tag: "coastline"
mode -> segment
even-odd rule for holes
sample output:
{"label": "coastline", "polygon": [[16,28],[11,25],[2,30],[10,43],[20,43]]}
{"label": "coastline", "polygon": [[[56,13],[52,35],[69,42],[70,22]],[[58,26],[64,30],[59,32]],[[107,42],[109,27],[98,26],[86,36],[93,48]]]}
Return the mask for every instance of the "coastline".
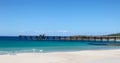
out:
{"label": "coastline", "polygon": [[113,49],[111,50],[89,50],[81,51],[77,51],[71,52],[73,51],[69,52],[58,52],[42,53],[19,53],[15,55],[0,55],[0,63],[120,63],[120,49]]}

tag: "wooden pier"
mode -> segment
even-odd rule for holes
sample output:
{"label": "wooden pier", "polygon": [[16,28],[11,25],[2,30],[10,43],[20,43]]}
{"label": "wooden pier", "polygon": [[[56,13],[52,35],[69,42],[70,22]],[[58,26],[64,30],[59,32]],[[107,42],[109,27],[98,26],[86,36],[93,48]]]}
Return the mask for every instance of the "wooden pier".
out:
{"label": "wooden pier", "polygon": [[23,40],[21,39],[28,40],[46,40],[51,41],[49,40],[55,41],[59,40],[60,41],[119,41],[120,40],[120,36],[47,36],[43,35],[37,36],[25,36],[21,35],[20,34],[19,39]]}

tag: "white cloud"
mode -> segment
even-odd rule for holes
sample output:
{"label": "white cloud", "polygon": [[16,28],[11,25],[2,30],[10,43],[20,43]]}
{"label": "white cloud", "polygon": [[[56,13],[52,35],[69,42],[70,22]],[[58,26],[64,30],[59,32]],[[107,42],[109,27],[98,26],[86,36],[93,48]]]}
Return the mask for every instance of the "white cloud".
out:
{"label": "white cloud", "polygon": [[62,33],[67,33],[69,31],[64,30],[60,30],[57,32]]}

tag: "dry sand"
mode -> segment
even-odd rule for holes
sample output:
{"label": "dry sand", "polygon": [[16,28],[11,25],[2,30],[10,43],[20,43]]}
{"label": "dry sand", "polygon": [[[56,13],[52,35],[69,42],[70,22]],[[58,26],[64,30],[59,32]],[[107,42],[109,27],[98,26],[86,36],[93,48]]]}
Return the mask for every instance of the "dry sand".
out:
{"label": "dry sand", "polygon": [[120,50],[95,50],[93,51],[84,51],[68,52],[61,52],[45,53],[22,53],[14,55],[0,55],[0,63],[120,63]]}

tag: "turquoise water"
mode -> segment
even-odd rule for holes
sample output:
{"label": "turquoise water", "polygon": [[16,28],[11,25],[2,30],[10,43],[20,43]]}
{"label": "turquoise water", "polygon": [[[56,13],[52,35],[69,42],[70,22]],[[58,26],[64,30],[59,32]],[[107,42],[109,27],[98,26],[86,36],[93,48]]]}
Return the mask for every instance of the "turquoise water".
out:
{"label": "turquoise water", "polygon": [[42,53],[51,52],[66,51],[75,51],[90,50],[94,50],[109,49],[119,49],[120,47],[120,46],[107,46],[101,45],[103,46],[99,45],[101,46],[97,45],[92,45],[88,44],[92,42],[87,41],[33,41],[19,40],[0,40],[0,54],[7,54],[22,53]]}

